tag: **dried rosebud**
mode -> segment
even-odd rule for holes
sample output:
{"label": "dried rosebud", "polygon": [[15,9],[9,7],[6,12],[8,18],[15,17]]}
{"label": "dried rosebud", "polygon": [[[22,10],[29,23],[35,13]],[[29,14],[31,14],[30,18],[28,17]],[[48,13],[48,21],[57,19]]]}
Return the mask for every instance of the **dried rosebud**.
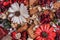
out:
{"label": "dried rosebud", "polygon": [[53,12],[49,10],[45,10],[40,16],[41,23],[49,23],[52,19],[53,21],[54,15],[54,13]]}
{"label": "dried rosebud", "polygon": [[56,12],[57,19],[58,17],[60,20],[60,7]]}
{"label": "dried rosebud", "polygon": [[42,6],[46,6],[47,5],[45,4],[50,5],[51,2],[53,2],[53,3],[57,1],[58,0],[39,0],[39,4]]}

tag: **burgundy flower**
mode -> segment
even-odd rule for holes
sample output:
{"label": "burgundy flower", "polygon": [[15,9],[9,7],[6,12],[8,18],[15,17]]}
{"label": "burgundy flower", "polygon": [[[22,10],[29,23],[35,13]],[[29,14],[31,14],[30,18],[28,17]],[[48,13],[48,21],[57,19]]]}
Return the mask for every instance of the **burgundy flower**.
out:
{"label": "burgundy flower", "polygon": [[45,6],[46,4],[50,5],[51,2],[56,2],[58,0],[39,0],[39,4],[42,6]]}
{"label": "burgundy flower", "polygon": [[6,35],[7,35],[8,31],[7,33],[7,30],[6,30],[0,26],[0,39]]}
{"label": "burgundy flower", "polygon": [[58,17],[60,20],[60,7],[56,12],[57,19]]}
{"label": "burgundy flower", "polygon": [[56,40],[60,40],[60,26],[57,26],[56,33]]}
{"label": "burgundy flower", "polygon": [[25,31],[20,34],[22,34],[21,37],[22,40],[27,40],[27,35],[28,35],[26,31]]}
{"label": "burgundy flower", "polygon": [[52,19],[53,21],[54,16],[53,12],[49,11],[50,10],[45,10],[40,16],[40,21],[43,25],[43,23],[49,23]]}

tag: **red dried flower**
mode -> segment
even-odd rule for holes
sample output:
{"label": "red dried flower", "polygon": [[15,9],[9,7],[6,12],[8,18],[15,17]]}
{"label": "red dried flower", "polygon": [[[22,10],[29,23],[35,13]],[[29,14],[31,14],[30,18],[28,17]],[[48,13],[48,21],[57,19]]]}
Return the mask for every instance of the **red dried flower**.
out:
{"label": "red dried flower", "polygon": [[51,28],[49,24],[44,24],[42,25],[38,28],[36,29],[35,34],[37,35],[36,40],[54,40],[54,39],[56,35],[55,31],[54,33],[54,28],[52,26]]}
{"label": "red dried flower", "polygon": [[7,33],[7,29],[6,31],[3,27],[2,29],[2,26],[0,26],[0,39],[4,37],[6,34],[7,36],[8,31]]}
{"label": "red dried flower", "polygon": [[57,26],[56,33],[56,40],[60,40],[60,26]]}
{"label": "red dried flower", "polygon": [[58,0],[39,0],[39,4],[42,6],[45,6],[46,4],[50,5],[51,2],[56,2]]}
{"label": "red dried flower", "polygon": [[60,26],[57,26],[56,32],[60,35]]}
{"label": "red dried flower", "polygon": [[52,19],[53,21],[54,15],[54,13],[53,12],[49,10],[45,10],[42,14],[41,16],[40,14],[40,21],[43,25],[43,23],[49,23]]}
{"label": "red dried flower", "polygon": [[17,33],[16,32],[12,32],[12,37],[15,38],[15,36]]}
{"label": "red dried flower", "polygon": [[57,19],[58,17],[60,20],[60,7],[56,12]]}
{"label": "red dried flower", "polygon": [[3,5],[6,6],[10,5],[12,2],[11,0],[4,0]]}

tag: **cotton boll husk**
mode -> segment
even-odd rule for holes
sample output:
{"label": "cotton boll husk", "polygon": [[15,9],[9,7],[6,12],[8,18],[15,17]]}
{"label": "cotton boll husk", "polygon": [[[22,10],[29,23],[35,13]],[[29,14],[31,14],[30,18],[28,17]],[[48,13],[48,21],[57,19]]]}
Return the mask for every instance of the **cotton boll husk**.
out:
{"label": "cotton boll husk", "polygon": [[2,14],[2,19],[6,19],[6,14]]}
{"label": "cotton boll husk", "polygon": [[53,5],[54,10],[55,9],[59,9],[60,7],[60,2],[55,2]]}
{"label": "cotton boll husk", "polygon": [[11,23],[12,28],[16,28],[18,24],[16,23]]}

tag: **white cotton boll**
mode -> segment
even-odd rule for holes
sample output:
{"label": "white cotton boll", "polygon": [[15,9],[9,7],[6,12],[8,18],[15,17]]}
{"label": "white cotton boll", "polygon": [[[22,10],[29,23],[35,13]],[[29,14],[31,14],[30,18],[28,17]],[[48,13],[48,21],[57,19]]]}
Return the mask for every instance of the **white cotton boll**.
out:
{"label": "white cotton boll", "polygon": [[45,8],[47,7],[42,7],[43,10],[47,9]]}
{"label": "white cotton boll", "polygon": [[34,40],[31,38],[27,38],[27,40]]}
{"label": "white cotton boll", "polygon": [[16,12],[10,7],[8,10],[8,12]]}
{"label": "white cotton boll", "polygon": [[38,17],[37,19],[36,17],[36,21],[39,21]]}
{"label": "white cotton boll", "polygon": [[2,14],[2,19],[6,19],[6,14]]}
{"label": "white cotton boll", "polygon": [[13,29],[16,30],[16,28]]}
{"label": "white cotton boll", "polygon": [[27,40],[33,40],[29,35],[28,36]]}
{"label": "white cotton boll", "polygon": [[10,28],[10,31],[12,31],[12,28]]}
{"label": "white cotton boll", "polygon": [[51,9],[48,7],[46,7],[46,9]]}
{"label": "white cotton boll", "polygon": [[52,9],[52,12],[56,12],[56,10],[54,9]]}
{"label": "white cotton boll", "polygon": [[11,31],[9,32],[8,35],[12,33],[13,31],[11,27],[10,29],[7,29]]}
{"label": "white cotton boll", "polygon": [[18,33],[14,36],[16,36],[16,39],[20,39],[21,35],[21,33]]}
{"label": "white cotton boll", "polygon": [[15,19],[13,18],[10,20],[14,22],[13,23],[15,22],[13,20]]}
{"label": "white cotton boll", "polygon": [[33,17],[33,19],[38,17],[35,15],[31,16]]}
{"label": "white cotton boll", "polygon": [[12,28],[14,28],[18,25],[16,24],[12,24],[14,23],[11,24]]}
{"label": "white cotton boll", "polygon": [[25,17],[26,18],[28,18],[29,17],[27,7],[23,5],[25,4],[21,3],[20,7],[20,11],[21,15]]}
{"label": "white cotton boll", "polygon": [[51,2],[50,5],[51,9],[53,9],[53,2]]}
{"label": "white cotton boll", "polygon": [[56,25],[52,22],[49,23],[54,27],[56,27]]}
{"label": "white cotton boll", "polygon": [[55,23],[54,25],[53,23],[53,27],[56,27]]}
{"label": "white cotton boll", "polygon": [[42,10],[42,9],[39,5],[38,8],[39,12],[43,11]]}
{"label": "white cotton boll", "polygon": [[38,29],[39,25],[37,25],[33,28],[34,32],[36,29],[37,27]]}

